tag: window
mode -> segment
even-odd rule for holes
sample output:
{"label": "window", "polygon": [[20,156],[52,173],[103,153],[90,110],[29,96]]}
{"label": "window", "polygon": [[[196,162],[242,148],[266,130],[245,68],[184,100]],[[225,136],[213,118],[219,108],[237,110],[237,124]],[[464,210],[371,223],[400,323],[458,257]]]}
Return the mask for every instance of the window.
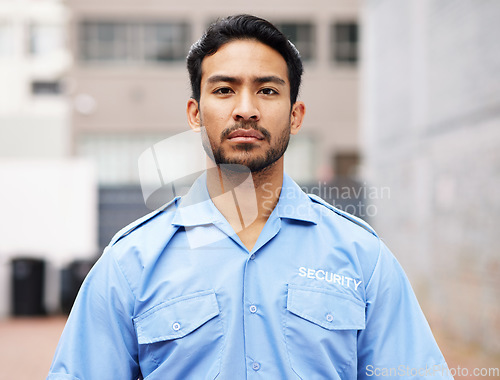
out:
{"label": "window", "polygon": [[60,25],[46,24],[31,24],[29,30],[29,53],[34,56],[40,56],[50,54],[64,49],[64,38],[63,29]]}
{"label": "window", "polygon": [[148,23],[128,22],[102,22],[86,21],[81,24],[80,33],[80,58],[85,61],[97,61],[129,63],[154,62],[160,62],[184,60],[189,48],[188,24],[182,23],[170,23],[152,22]]}
{"label": "window", "polygon": [[61,94],[61,83],[58,81],[33,81],[31,84],[31,88],[32,94],[37,96],[42,95],[40,96],[49,95],[57,95]]}
{"label": "window", "polygon": [[332,43],[331,50],[331,59],[337,63],[356,64],[358,60],[358,25],[354,22],[339,22],[331,25],[331,39]]}
{"label": "window", "polygon": [[14,46],[13,41],[14,39],[12,30],[12,26],[8,22],[0,20],[0,57],[7,57],[12,55]]}
{"label": "window", "polygon": [[277,22],[275,25],[295,46],[299,51],[301,56],[304,61],[309,61],[314,59],[315,42],[314,35],[314,28],[313,24],[309,23],[293,23],[285,22],[281,23]]}
{"label": "window", "polygon": [[92,61],[96,60],[111,61],[122,61],[127,60],[127,42],[131,45],[132,41],[127,41],[127,24],[117,23],[89,23],[82,24],[81,57],[85,60]]}
{"label": "window", "polygon": [[145,43],[145,56],[147,61],[155,61],[184,60],[189,49],[187,37],[187,27],[170,24],[163,24],[160,23],[156,24],[144,25]]}

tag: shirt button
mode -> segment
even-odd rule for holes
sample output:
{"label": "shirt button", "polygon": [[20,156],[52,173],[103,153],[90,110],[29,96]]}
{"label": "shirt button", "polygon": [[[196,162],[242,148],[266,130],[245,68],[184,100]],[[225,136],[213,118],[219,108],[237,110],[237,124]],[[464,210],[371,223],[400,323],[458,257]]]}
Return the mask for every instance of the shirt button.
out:
{"label": "shirt button", "polygon": [[250,260],[254,260],[255,258],[255,254],[251,254],[250,256]]}
{"label": "shirt button", "polygon": [[257,311],[257,307],[255,305],[251,305],[249,309],[251,313],[255,313]]}
{"label": "shirt button", "polygon": [[332,314],[330,313],[329,312],[326,316],[326,320],[329,322],[332,322],[333,320],[334,319]]}
{"label": "shirt button", "polygon": [[180,323],[177,322],[173,323],[172,328],[172,329],[176,331],[180,330]]}
{"label": "shirt button", "polygon": [[259,370],[261,366],[260,363],[257,362],[253,362],[252,365],[252,369],[256,371],[258,371]]}

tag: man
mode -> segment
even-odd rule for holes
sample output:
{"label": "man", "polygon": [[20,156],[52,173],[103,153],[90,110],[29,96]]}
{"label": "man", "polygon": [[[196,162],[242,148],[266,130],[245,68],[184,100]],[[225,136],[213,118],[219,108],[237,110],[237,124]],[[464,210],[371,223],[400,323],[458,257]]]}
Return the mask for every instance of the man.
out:
{"label": "man", "polygon": [[283,157],[290,135],[300,131],[306,108],[297,98],[303,68],[298,52],[272,24],[253,16],[239,15],[215,22],[192,48],[187,59],[193,94],[187,105],[188,122],[193,130],[200,133],[209,168],[194,184],[186,196],[178,198],[117,234],[85,281],[65,328],[50,371],[49,379],[267,379],[361,379],[373,376],[418,377],[425,373],[430,378],[449,378],[444,372],[446,365],[402,269],[374,231],[360,220],[334,209],[316,197],[306,195],[283,171]]}

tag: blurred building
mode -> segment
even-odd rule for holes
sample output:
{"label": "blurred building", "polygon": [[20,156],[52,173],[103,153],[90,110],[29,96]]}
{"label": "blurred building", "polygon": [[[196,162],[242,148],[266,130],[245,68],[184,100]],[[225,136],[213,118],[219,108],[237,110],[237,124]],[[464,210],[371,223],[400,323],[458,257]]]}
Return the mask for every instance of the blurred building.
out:
{"label": "blurred building", "polygon": [[376,199],[377,214],[373,222],[408,272],[433,327],[450,333],[466,341],[496,352],[500,351],[500,242],[498,231],[500,223],[500,104],[500,51],[498,47],[500,2],[493,0],[406,0],[365,0],[363,10],[363,92],[362,121],[366,151],[366,173],[372,186],[390,188],[390,197]]}
{"label": "blurred building", "polygon": [[[299,49],[305,62],[304,83],[300,97],[308,106],[305,125],[298,137],[292,140],[286,162],[288,172],[300,183],[310,183],[331,166],[329,160],[333,152],[337,155],[358,153],[358,2],[350,0],[325,0],[309,3],[280,0],[276,1],[230,2],[218,0],[209,2],[198,1],[186,3],[171,1],[109,0],[105,1],[73,0],[68,3],[71,19],[69,32],[74,63],[68,75],[71,103],[72,150],[75,155],[93,158],[98,165],[100,189],[100,245],[106,244],[119,227],[147,211],[140,192],[137,164],[139,155],[149,147],[167,137],[188,130],[185,111],[190,88],[185,61],[190,45],[198,39],[211,21],[223,16],[240,13],[252,13],[275,22]],[[176,165],[184,165],[180,158]]]}
{"label": "blurred building", "polygon": [[[64,0],[0,0],[0,176],[2,183],[0,190],[0,317],[11,313],[15,295],[22,300],[29,292],[11,285],[16,282],[16,273],[28,278],[25,284],[31,283],[35,287],[46,287],[46,297],[41,289],[37,289],[35,303],[42,305],[50,312],[58,309],[58,267],[78,257],[83,258],[96,255],[97,229],[95,172],[89,162],[71,157],[71,138],[69,124],[69,106],[65,94],[67,83],[65,79],[72,61],[67,42],[68,14]],[[46,261],[48,265],[35,267],[46,272],[47,276],[28,270],[33,260]],[[41,284],[28,281],[31,274],[36,275]],[[26,259],[23,265],[14,266],[14,260]],[[13,267],[24,269],[16,272]]]}
{"label": "blurred building", "polygon": [[69,154],[68,107],[63,94],[63,79],[71,62],[70,55],[66,42],[67,13],[62,0],[26,0],[10,1],[0,0],[0,84],[0,157],[60,158]]}

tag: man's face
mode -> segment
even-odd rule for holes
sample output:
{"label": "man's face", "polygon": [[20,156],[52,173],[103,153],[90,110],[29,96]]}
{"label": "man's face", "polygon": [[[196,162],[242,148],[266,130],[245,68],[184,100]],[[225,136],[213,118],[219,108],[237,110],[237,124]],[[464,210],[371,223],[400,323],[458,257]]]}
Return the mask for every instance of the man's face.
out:
{"label": "man's face", "polygon": [[[253,40],[236,40],[223,45],[215,54],[205,57],[202,63],[201,92],[199,105],[192,99],[188,105],[188,114],[195,113],[198,120],[198,125],[204,127],[203,143],[206,150],[210,149],[217,164],[238,164],[247,166],[252,172],[257,172],[271,165],[282,158],[288,144],[290,133],[295,134],[300,126],[303,114],[303,104],[298,105],[301,110],[296,110],[298,102],[291,108],[290,101],[290,88],[286,62],[278,52],[264,44]],[[298,119],[296,113],[302,111],[301,115]]]}

